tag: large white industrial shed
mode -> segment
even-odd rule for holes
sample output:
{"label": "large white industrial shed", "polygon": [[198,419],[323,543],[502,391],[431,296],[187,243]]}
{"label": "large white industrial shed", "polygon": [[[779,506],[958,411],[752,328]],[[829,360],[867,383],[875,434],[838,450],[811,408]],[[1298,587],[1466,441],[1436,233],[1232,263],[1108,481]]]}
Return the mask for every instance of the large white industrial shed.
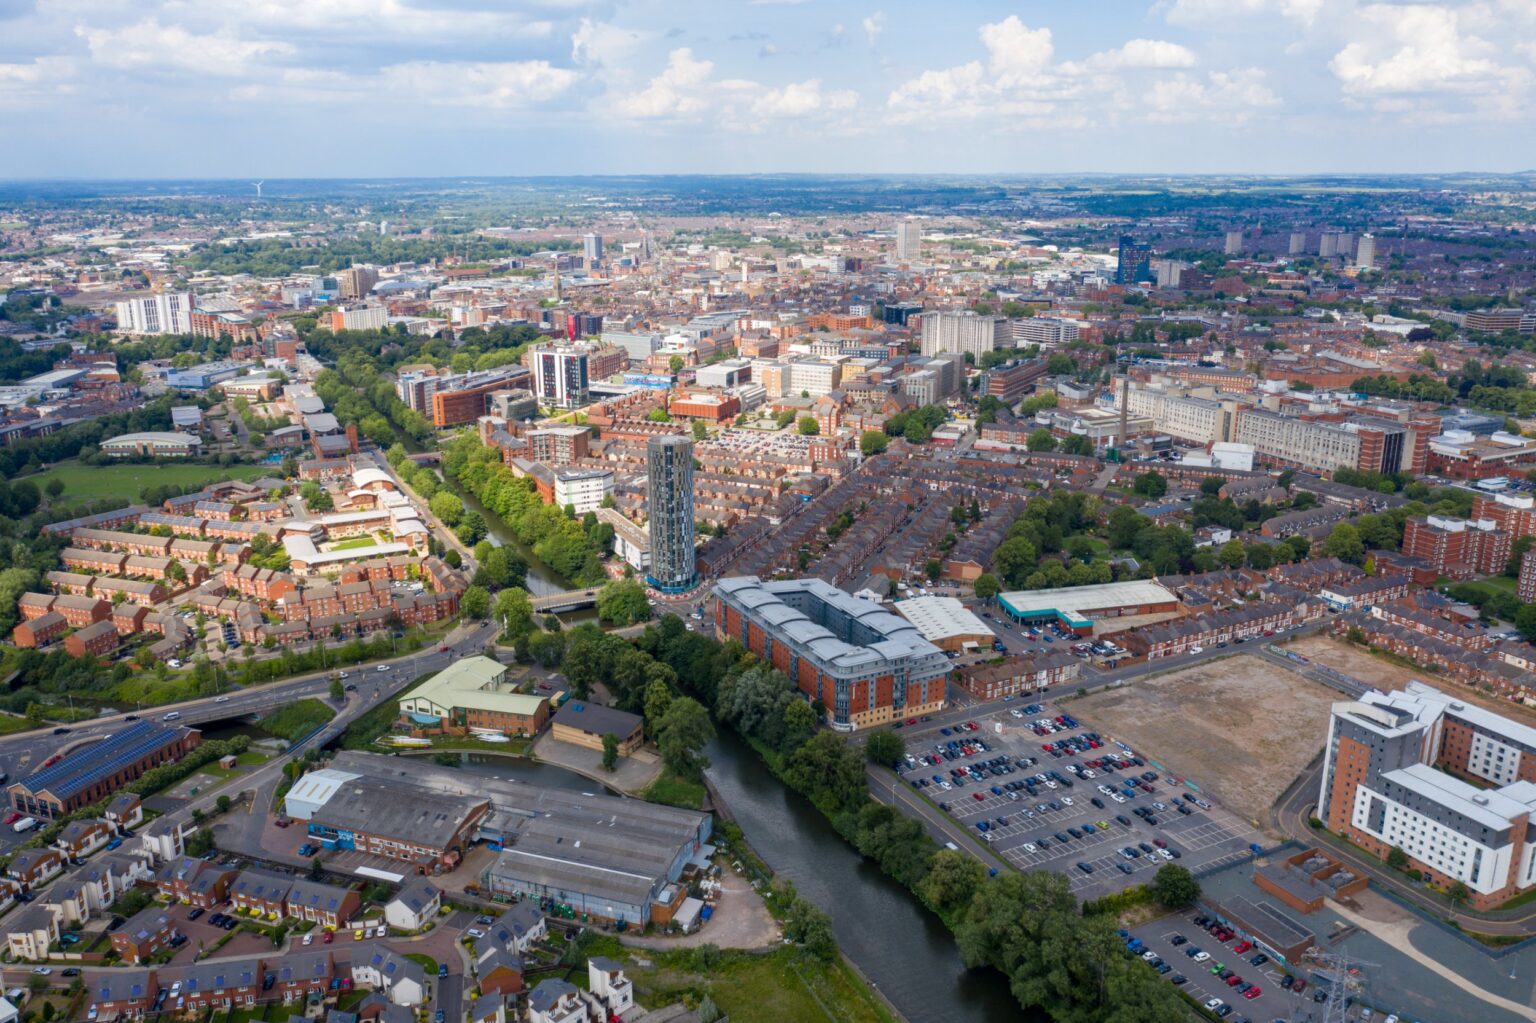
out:
{"label": "large white industrial shed", "polygon": [[309,821],[336,793],[344,784],[358,779],[360,775],[332,769],[321,769],[304,774],[285,795],[284,803],[288,815],[294,819]]}

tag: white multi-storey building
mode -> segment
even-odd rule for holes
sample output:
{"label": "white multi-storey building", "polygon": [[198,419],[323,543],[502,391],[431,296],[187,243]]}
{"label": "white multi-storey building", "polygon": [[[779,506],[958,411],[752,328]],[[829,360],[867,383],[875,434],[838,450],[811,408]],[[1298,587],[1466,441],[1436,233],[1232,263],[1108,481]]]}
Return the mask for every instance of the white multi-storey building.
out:
{"label": "white multi-storey building", "polygon": [[119,333],[138,335],[163,334],[191,334],[191,312],[193,308],[193,297],[191,293],[171,292],[136,297],[116,303],[116,316]]}
{"label": "white multi-storey building", "polygon": [[982,355],[999,347],[1010,347],[1012,343],[1009,321],[1003,316],[981,315],[969,310],[950,312],[932,312],[921,315],[921,354],[927,357],[947,352],[962,354],[971,354],[978,362]]}

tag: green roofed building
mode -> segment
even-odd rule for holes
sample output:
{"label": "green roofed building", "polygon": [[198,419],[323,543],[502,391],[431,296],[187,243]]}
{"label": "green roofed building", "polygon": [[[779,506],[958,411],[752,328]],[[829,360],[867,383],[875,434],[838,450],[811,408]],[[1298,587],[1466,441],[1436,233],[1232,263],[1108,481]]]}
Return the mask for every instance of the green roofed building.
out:
{"label": "green roofed building", "polygon": [[543,728],[549,717],[549,701],[546,696],[520,692],[507,678],[507,667],[487,657],[475,656],[458,661],[400,699],[399,704],[401,720],[416,732],[444,732],[464,734],[474,730],[494,731],[513,736],[534,736]]}

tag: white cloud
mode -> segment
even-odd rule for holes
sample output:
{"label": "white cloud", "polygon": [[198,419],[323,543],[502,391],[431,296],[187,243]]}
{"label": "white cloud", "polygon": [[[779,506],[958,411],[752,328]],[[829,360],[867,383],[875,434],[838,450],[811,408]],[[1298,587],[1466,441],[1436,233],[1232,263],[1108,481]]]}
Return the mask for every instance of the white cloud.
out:
{"label": "white cloud", "polygon": [[670,52],[666,68],[643,89],[630,94],[618,96],[615,101],[616,109],[625,115],[638,118],[662,118],[692,116],[703,110],[707,104],[703,91],[714,68],[712,61],[696,59],[691,49],[683,46]]}
{"label": "white cloud", "polygon": [[1031,76],[1040,73],[1050,62],[1054,50],[1051,30],[1047,28],[1031,29],[1024,25],[1017,16],[1011,15],[1002,22],[984,25],[979,34],[989,53],[989,67],[1002,86],[1022,84]]}
{"label": "white cloud", "polygon": [[[204,22],[224,27],[243,25],[260,27],[279,33],[342,37],[353,41],[387,39],[411,42],[433,39],[547,38],[554,26],[546,19],[532,19],[521,10],[486,10],[469,1],[456,8],[449,4],[417,4],[401,0],[169,0],[160,7],[168,19],[193,24]],[[539,6],[522,4],[507,7]]]}
{"label": "white cloud", "polygon": [[1182,45],[1162,40],[1134,39],[1115,50],[1105,51],[1088,59],[1098,67],[1115,68],[1186,68],[1194,66],[1197,62],[1195,53]]}
{"label": "white cloud", "polygon": [[0,106],[33,102],[50,93],[67,92],[72,90],[71,78],[74,71],[74,61],[64,57],[44,56],[25,63],[0,63]]}
{"label": "white cloud", "polygon": [[766,91],[752,103],[751,110],[755,116],[770,118],[799,118],[826,111],[847,111],[857,106],[858,94],[851,90],[832,90],[823,92],[819,79],[811,79],[804,82],[795,83]]}
{"label": "white cloud", "polygon": [[1324,7],[1324,0],[1175,0],[1167,8],[1167,20],[1173,23],[1205,23],[1213,21],[1228,21],[1237,17],[1278,14],[1310,26]]}
{"label": "white cloud", "polygon": [[429,61],[408,62],[381,68],[380,78],[386,89],[436,105],[495,108],[524,107],[546,102],[565,92],[579,77],[575,71],[554,67],[546,61],[460,63]]}
{"label": "white cloud", "polygon": [[886,14],[882,11],[877,11],[862,19],[862,27],[871,48],[875,46],[879,36],[883,33],[886,22]]}
{"label": "white cloud", "polygon": [[1366,40],[1352,41],[1336,54],[1329,66],[1348,93],[1371,95],[1411,94],[1523,87],[1531,77],[1525,69],[1501,65],[1493,58],[1494,48],[1483,39],[1462,33],[1458,11],[1442,5],[1374,5],[1367,8],[1361,14],[1372,30]]}
{"label": "white cloud", "polygon": [[1203,120],[1217,114],[1231,123],[1240,123],[1257,110],[1278,106],[1280,99],[1265,83],[1265,73],[1256,67],[1231,71],[1213,71],[1203,78],[1182,74],[1154,83],[1146,95],[1150,120],[1163,123]]}
{"label": "white cloud", "polygon": [[609,23],[599,22],[589,18],[582,18],[577,30],[572,36],[572,61],[578,64],[601,66],[618,64],[629,58],[640,45],[654,37],[654,33],[625,28]]}
{"label": "white cloud", "polygon": [[167,68],[214,76],[243,77],[270,58],[288,58],[296,53],[295,47],[285,42],[241,39],[223,32],[199,36],[178,25],[161,25],[154,17],[122,28],[97,28],[78,26],[75,33],[85,40],[94,61],[118,69]]}
{"label": "white cloud", "polygon": [[1118,110],[1130,109],[1149,87],[1160,87],[1170,118],[1178,107],[1178,96],[1200,106],[1232,105],[1228,113],[1235,118],[1245,111],[1275,105],[1278,97],[1262,83],[1262,72],[1213,72],[1202,78],[1181,73],[1165,79],[1156,78],[1157,73],[1192,68],[1199,62],[1195,52],[1171,41],[1138,38],[1077,61],[1056,61],[1053,36],[1049,28],[1031,28],[1012,15],[1001,22],[983,25],[979,35],[988,57],[985,62],[975,60],[945,69],[926,71],[896,87],[887,98],[888,116],[897,123],[938,123],[955,119],[995,118],[1014,127],[1061,129],[1077,123],[1113,121]]}

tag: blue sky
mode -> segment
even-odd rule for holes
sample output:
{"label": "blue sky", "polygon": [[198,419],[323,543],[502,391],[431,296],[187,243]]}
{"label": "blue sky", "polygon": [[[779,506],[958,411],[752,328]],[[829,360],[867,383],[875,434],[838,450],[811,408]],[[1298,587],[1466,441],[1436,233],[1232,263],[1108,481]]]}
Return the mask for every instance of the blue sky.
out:
{"label": "blue sky", "polygon": [[796,171],[1006,173],[1106,171],[1190,173],[1511,170],[1536,168],[1536,0],[1358,2],[1354,0],[1058,0],[1017,3],[811,0],[601,0],[0,0],[0,177],[235,177]]}

